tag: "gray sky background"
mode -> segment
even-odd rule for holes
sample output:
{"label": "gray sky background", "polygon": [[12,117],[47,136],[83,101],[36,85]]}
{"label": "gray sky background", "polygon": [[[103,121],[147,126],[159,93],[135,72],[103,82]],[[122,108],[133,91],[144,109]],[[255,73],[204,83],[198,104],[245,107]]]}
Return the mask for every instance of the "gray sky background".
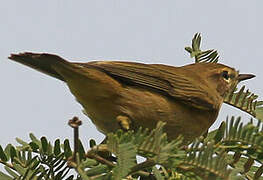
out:
{"label": "gray sky background", "polygon": [[[78,116],[84,122],[80,129],[82,140],[86,142],[90,138],[94,138],[99,142],[104,138],[81,111],[82,107],[77,103],[64,83],[21,65],[7,60],[8,54],[27,51],[55,53],[69,60],[85,62],[92,60],[121,60],[136,61],[148,63],[160,63],[178,66],[194,62],[183,48],[190,45],[194,33],[201,32],[203,39],[203,49],[214,48],[218,50],[221,56],[220,62],[236,68],[245,73],[254,73],[258,77],[246,83],[250,90],[263,97],[263,73],[262,69],[263,51],[262,43],[263,39],[263,1],[227,0],[216,1],[206,0],[202,1],[190,0],[183,1],[171,0],[158,1],[134,0],[99,0],[95,1],[87,0],[72,1],[66,0],[48,0],[42,1],[30,0],[26,1],[16,0],[11,0],[0,3],[0,40],[1,44],[0,53],[0,112],[1,116],[0,133],[0,144],[15,143],[15,136],[28,140],[28,133],[32,132],[39,137],[44,135],[53,141],[57,138],[72,138],[72,129],[67,125],[67,121],[74,116]],[[241,113],[229,106],[224,105],[216,122],[213,127],[218,127],[221,121],[225,119],[227,115],[237,115]],[[250,118],[242,113],[243,120]]]}

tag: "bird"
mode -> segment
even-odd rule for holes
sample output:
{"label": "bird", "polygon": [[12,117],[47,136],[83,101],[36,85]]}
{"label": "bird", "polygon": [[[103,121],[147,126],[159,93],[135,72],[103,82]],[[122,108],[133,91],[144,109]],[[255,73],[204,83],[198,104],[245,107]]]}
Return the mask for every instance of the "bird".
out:
{"label": "bird", "polygon": [[40,53],[24,52],[26,53],[10,54],[9,59],[30,67],[45,74],[53,77],[66,83],[69,89],[84,109],[86,114],[96,126],[99,131],[106,135],[107,133],[114,132],[119,129],[130,130],[136,130],[140,127],[154,129],[159,120],[165,122],[164,130],[169,140],[172,140],[182,135],[185,141],[190,142],[205,133],[216,120],[225,96],[240,82],[255,77],[253,74],[241,74],[233,68],[217,63],[198,63],[190,64],[178,67],[161,64],[147,64],[135,62],[113,61],[90,61],[86,63],[74,62],[70,62],[56,55],[45,53]]}

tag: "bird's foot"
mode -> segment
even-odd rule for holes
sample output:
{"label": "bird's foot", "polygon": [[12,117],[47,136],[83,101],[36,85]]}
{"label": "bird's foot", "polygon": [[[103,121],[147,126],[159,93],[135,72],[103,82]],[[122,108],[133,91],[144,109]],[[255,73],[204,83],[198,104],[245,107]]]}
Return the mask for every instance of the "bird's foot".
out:
{"label": "bird's foot", "polygon": [[129,117],[121,115],[118,115],[116,119],[122,129],[126,131],[130,130],[131,121],[130,121]]}

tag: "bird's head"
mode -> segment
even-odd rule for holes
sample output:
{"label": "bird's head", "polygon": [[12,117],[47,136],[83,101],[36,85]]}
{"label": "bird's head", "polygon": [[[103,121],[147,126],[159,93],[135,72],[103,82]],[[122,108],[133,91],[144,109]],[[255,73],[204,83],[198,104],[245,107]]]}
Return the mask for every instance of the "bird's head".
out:
{"label": "bird's head", "polygon": [[236,86],[239,82],[250,79],[255,77],[255,75],[251,74],[240,74],[239,71],[235,70],[235,69],[222,64],[216,63],[195,63],[197,64],[190,65],[192,70],[195,69],[197,74],[199,74],[201,78],[206,80],[211,88],[216,89],[217,92],[223,97]]}

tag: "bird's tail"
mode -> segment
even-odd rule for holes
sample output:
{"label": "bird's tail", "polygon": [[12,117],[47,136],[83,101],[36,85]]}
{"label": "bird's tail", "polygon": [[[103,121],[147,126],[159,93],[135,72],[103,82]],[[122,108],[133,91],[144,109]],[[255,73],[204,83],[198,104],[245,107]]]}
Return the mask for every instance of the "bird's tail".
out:
{"label": "bird's tail", "polygon": [[25,52],[27,53],[11,54],[8,58],[12,60],[20,63],[30,67],[46,74],[56,78],[60,80],[65,81],[65,80],[54,68],[55,65],[60,64],[70,64],[69,62],[65,60],[58,56],[50,54],[44,53],[43,54],[33,53]]}

